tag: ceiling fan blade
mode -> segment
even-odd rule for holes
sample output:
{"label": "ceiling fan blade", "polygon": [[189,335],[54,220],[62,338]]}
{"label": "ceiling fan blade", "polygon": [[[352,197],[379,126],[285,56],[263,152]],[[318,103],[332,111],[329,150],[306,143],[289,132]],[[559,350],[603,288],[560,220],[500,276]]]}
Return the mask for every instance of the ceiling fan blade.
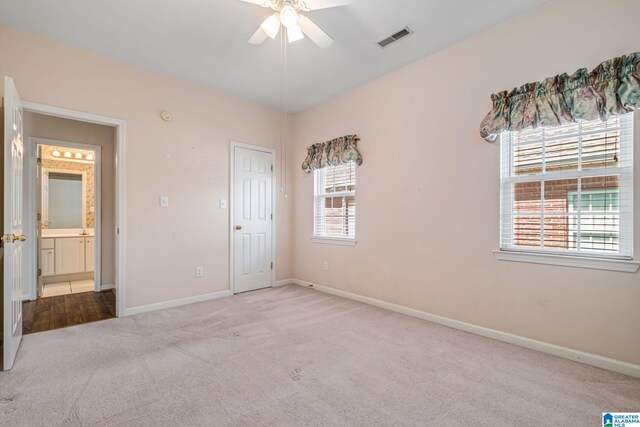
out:
{"label": "ceiling fan blade", "polygon": [[299,20],[298,22],[304,34],[305,34],[315,43],[321,48],[325,48],[329,46],[333,43],[333,39],[325,32],[308,18],[303,15],[299,15]]}
{"label": "ceiling fan blade", "polygon": [[307,10],[314,10],[323,9],[342,6],[348,5],[353,3],[353,0],[303,0]]}
{"label": "ceiling fan blade", "polygon": [[256,44],[254,45],[261,44],[266,39],[268,35],[259,27],[258,29],[248,41],[251,44]]}
{"label": "ceiling fan blade", "polygon": [[270,0],[239,0],[241,1],[257,5],[264,7],[271,7],[271,3]]}

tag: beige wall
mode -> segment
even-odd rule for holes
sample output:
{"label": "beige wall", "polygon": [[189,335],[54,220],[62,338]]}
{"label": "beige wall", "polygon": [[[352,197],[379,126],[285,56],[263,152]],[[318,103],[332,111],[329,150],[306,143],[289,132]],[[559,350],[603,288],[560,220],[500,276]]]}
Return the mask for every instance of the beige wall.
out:
{"label": "beige wall", "polygon": [[[640,50],[639,1],[566,0],[554,2],[520,18],[490,30],[387,75],[294,117],[294,210],[293,255],[294,277],[490,328],[630,362],[640,364],[640,274],[634,274],[497,261],[491,251],[498,248],[499,180],[499,145],[483,142],[478,133],[479,123],[490,108],[489,94],[584,66],[592,68],[605,59]],[[357,175],[357,247],[312,244],[313,175],[304,175],[299,169],[309,144],[356,132],[365,161]],[[635,178],[635,251],[640,253],[640,171]],[[640,141],[640,114],[636,114],[636,141]],[[327,259],[331,270],[323,272],[322,263]],[[636,150],[636,165],[640,166],[640,150]]]}
{"label": "beige wall", "polygon": [[[218,198],[229,199],[229,140],[271,147],[279,146],[281,113],[242,99],[187,83],[133,66],[0,25],[0,75],[12,76],[24,100],[127,120],[126,177],[126,307],[132,307],[200,295],[229,289],[229,210],[218,208]],[[278,193],[277,277],[291,277],[287,201]],[[170,196],[170,208],[161,210],[158,201],[160,195]],[[163,122],[158,115],[163,110],[172,111],[174,118],[171,122]],[[204,266],[204,279],[195,279],[195,266]]]}
{"label": "beige wall", "polygon": [[[101,227],[102,233],[101,251],[102,265],[102,284],[115,284],[115,266],[114,262],[115,250],[115,128],[111,127],[50,116],[26,112],[23,123],[25,140],[30,137],[38,137],[69,142],[75,142],[101,146],[101,166],[102,190],[101,197],[102,223]],[[72,168],[78,168],[82,170],[93,170],[93,165],[44,159],[42,167],[57,167],[67,165]],[[93,172],[88,178],[87,189],[93,186]],[[87,203],[93,205],[92,195],[88,189]],[[93,227],[89,223],[90,212],[87,208],[88,227]],[[27,194],[25,198],[33,196]]]}

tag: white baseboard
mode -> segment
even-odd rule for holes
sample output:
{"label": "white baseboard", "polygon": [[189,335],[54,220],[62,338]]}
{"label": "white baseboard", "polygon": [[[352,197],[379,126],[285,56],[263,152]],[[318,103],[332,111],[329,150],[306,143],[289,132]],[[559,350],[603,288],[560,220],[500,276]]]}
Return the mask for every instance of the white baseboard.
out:
{"label": "white baseboard", "polygon": [[284,279],[280,280],[277,280],[273,286],[274,287],[278,287],[287,285],[291,284],[295,284],[295,280],[293,279]]}
{"label": "white baseboard", "polygon": [[109,290],[111,289],[115,289],[115,284],[111,283],[109,284],[102,284],[100,290],[101,288],[101,291]]}
{"label": "white baseboard", "polygon": [[472,324],[432,314],[422,311],[372,298],[359,295],[329,287],[297,279],[292,279],[288,282],[316,290],[367,304],[402,314],[433,322],[445,326],[534,350],[582,363],[604,369],[635,377],[640,378],[640,365],[630,363],[586,352],[552,344]]}
{"label": "white baseboard", "polygon": [[174,307],[200,302],[231,296],[232,292],[229,290],[223,290],[225,291],[220,291],[196,296],[178,299],[145,305],[125,308],[124,316],[127,316],[144,313]]}

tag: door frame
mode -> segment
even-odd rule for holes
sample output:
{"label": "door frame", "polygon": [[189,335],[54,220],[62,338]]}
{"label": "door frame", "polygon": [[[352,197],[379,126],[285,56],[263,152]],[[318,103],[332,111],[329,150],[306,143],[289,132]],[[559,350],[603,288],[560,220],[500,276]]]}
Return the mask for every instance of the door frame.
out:
{"label": "door frame", "polygon": [[[26,167],[28,179],[25,183],[28,188],[28,206],[26,224],[30,233],[35,236],[38,224],[37,220],[36,191],[43,191],[37,188],[36,169],[37,145],[51,145],[74,149],[86,149],[94,151],[94,283],[94,291],[99,292],[109,287],[102,288],[101,244],[102,240],[102,164],[102,146],[68,141],[37,137],[30,137],[27,143]],[[31,239],[26,266],[25,276],[29,283],[34,284],[28,293],[23,291],[23,299],[35,300],[37,296],[37,289],[38,249],[36,240]],[[86,172],[82,171],[83,179],[83,221],[86,227]],[[56,169],[44,168],[45,169],[56,171]],[[80,171],[69,171],[72,173]]]}
{"label": "door frame", "polygon": [[126,281],[126,189],[125,185],[126,171],[126,124],[125,120],[67,109],[38,103],[23,101],[23,109],[30,112],[45,115],[63,118],[113,127],[116,129],[115,136],[115,176],[116,180],[115,189],[115,272],[116,309],[116,317],[125,316]]}
{"label": "door frame", "polygon": [[229,270],[230,284],[229,288],[234,295],[236,294],[235,289],[235,267],[234,234],[234,201],[235,159],[235,148],[242,148],[270,154],[274,170],[272,176],[272,204],[273,218],[271,226],[272,238],[272,255],[273,265],[271,281],[271,288],[275,285],[277,263],[276,260],[276,226],[277,214],[276,203],[277,199],[276,194],[276,149],[232,141],[230,141],[230,150],[229,201],[228,205],[229,209],[229,257],[230,263]]}

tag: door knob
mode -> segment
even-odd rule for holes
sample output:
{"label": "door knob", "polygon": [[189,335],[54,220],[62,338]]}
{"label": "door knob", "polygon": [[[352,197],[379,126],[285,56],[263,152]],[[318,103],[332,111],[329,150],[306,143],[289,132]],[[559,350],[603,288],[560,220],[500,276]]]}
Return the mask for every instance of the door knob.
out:
{"label": "door knob", "polygon": [[236,225],[235,228],[237,230],[241,230],[242,228],[242,226],[240,225]]}

